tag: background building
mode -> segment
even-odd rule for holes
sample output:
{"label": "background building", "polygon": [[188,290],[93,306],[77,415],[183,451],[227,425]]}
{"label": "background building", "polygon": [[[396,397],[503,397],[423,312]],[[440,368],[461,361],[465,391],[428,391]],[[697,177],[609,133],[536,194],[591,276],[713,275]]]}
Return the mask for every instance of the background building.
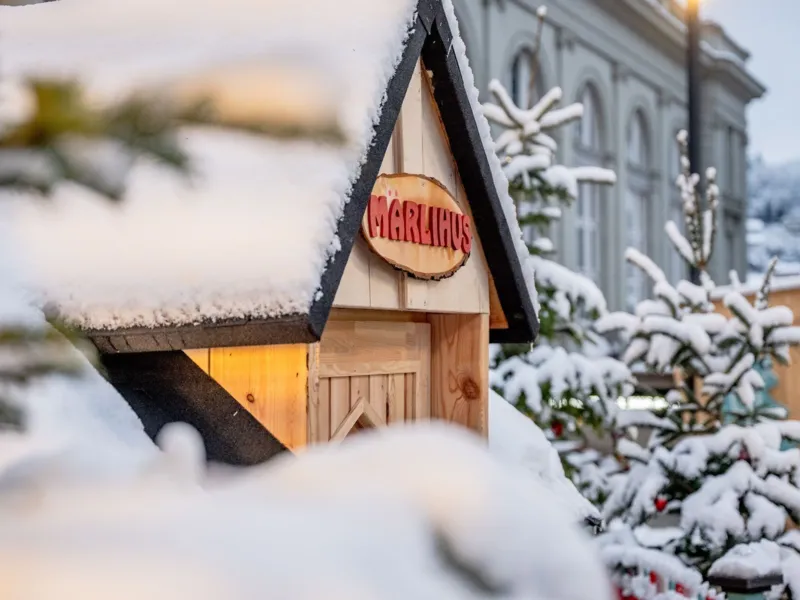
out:
{"label": "background building", "polygon": [[[589,164],[615,169],[619,183],[612,188],[582,186],[578,200],[553,233],[560,262],[593,278],[605,292],[610,308],[631,308],[646,292],[643,279],[623,262],[626,247],[635,246],[656,259],[672,278],[684,277],[683,264],[668,244],[662,225],[669,218],[680,220],[680,202],[674,183],[679,167],[675,134],[688,125],[685,59],[686,35],[680,6],[673,0],[549,0],[535,85],[537,97],[552,86],[562,86],[565,102],[582,101],[586,111],[582,122],[565,129],[559,142],[560,162],[573,166]],[[727,281],[727,272],[733,268],[744,278],[747,268],[745,228],[746,208],[747,105],[766,91],[747,69],[749,54],[713,22],[703,25],[703,164],[717,166],[722,196],[717,248],[711,271],[717,282]],[[529,103],[531,73],[529,57],[535,48],[538,0],[454,0],[461,30],[482,94],[492,78],[501,79],[520,105]]]}

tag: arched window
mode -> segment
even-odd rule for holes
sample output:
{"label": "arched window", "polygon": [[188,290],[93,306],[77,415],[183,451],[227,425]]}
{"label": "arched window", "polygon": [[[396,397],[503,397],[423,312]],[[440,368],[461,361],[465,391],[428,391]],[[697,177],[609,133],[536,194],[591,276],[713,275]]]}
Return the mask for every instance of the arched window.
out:
{"label": "arched window", "polygon": [[630,165],[641,168],[646,168],[650,165],[649,154],[649,143],[646,119],[642,111],[636,111],[633,117],[628,124],[627,141],[627,158]]}
{"label": "arched window", "polygon": [[[680,150],[676,140],[678,132],[676,130],[668,141],[669,169],[669,177],[670,195],[669,200],[670,218],[677,226],[680,231],[685,234],[685,220],[680,193],[676,184],[677,179],[681,172],[680,155]],[[671,243],[669,243],[667,271],[670,282],[674,284],[683,279],[687,279],[688,267],[684,259],[680,256]]]}
{"label": "arched window", "polygon": [[581,149],[589,151],[599,151],[601,134],[600,125],[599,104],[596,91],[592,86],[587,86],[581,95],[579,101],[583,106],[584,112],[577,131],[578,144]]}
{"label": "arched window", "polygon": [[[599,236],[601,196],[602,190],[600,185],[585,183],[579,186],[575,210],[576,215],[577,267],[580,272],[597,282],[600,275],[601,263],[601,252]],[[583,117],[576,129],[576,152],[577,162],[582,166],[597,166],[603,164],[602,145],[602,135],[600,111],[600,104],[595,88],[589,85],[585,87],[578,100],[584,107]]]}
{"label": "arched window", "polygon": [[530,48],[522,48],[514,57],[510,66],[510,94],[516,105],[522,108],[530,108],[545,92],[541,71],[537,64],[535,68],[535,84],[532,91],[531,84],[534,69],[533,52]]}
{"label": "arched window", "polygon": [[[628,169],[628,186],[625,196],[625,204],[627,245],[647,254],[648,227],[652,188],[649,171],[650,163],[649,134],[646,120],[642,111],[636,111],[630,120],[627,129],[626,149]],[[638,268],[626,262],[626,307],[632,311],[636,305],[647,293],[648,279]]]}

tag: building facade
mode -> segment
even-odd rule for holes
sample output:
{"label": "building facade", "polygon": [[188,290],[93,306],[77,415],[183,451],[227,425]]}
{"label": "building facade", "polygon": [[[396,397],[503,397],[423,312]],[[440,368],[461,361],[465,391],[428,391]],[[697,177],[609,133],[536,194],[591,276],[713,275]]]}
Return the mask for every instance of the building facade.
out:
{"label": "building facade", "polygon": [[[584,120],[560,131],[560,161],[569,166],[594,165],[615,169],[619,183],[611,188],[583,185],[577,200],[553,233],[559,262],[594,279],[601,287],[612,309],[630,308],[635,300],[645,297],[649,289],[641,275],[624,263],[625,248],[634,246],[652,257],[674,279],[686,276],[684,262],[676,255],[662,230],[668,218],[682,223],[679,194],[674,184],[679,168],[676,133],[687,126],[686,35],[681,9],[675,0],[548,0],[537,69],[532,75],[530,57],[535,48],[539,0],[454,0],[462,35],[482,94],[492,78],[501,80],[519,104],[531,104],[530,89],[538,96],[555,85],[564,89],[564,103],[583,102]],[[711,268],[715,280],[727,282],[729,270],[735,269],[743,277],[747,269],[745,230],[746,207],[747,104],[765,94],[765,89],[746,68],[749,55],[716,24],[705,22],[703,30],[702,59],[703,97],[703,165],[717,167],[722,197],[716,248]]]}

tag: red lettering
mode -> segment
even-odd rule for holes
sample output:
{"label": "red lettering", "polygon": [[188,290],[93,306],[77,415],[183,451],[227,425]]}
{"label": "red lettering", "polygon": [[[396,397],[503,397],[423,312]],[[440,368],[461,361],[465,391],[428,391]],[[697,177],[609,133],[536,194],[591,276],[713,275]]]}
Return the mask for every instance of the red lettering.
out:
{"label": "red lettering", "polygon": [[404,233],[404,228],[401,202],[395,198],[392,202],[389,211],[389,240],[403,241],[405,240]]}
{"label": "red lettering", "polygon": [[452,212],[445,209],[441,209],[438,221],[439,238],[440,246],[445,247],[450,246],[452,239],[451,224]]}
{"label": "red lettering", "polygon": [[389,226],[387,200],[385,196],[379,196],[371,195],[368,206],[368,228],[370,237],[374,238],[379,236],[386,237]]}
{"label": "red lettering", "polygon": [[418,243],[420,242],[420,232],[418,219],[419,207],[415,202],[409,201],[404,201],[404,208],[405,240],[409,242]]}
{"label": "red lettering", "polygon": [[453,213],[452,220],[452,225],[453,229],[452,234],[452,241],[451,245],[453,250],[460,250],[462,245],[463,231],[463,222],[465,215]]}
{"label": "red lettering", "polygon": [[461,249],[465,254],[469,254],[471,251],[472,239],[471,228],[471,224],[468,216],[464,215],[463,220],[463,235]]}
{"label": "red lettering", "polygon": [[432,243],[430,222],[427,210],[425,205],[418,205],[418,212],[420,236],[420,243],[426,245],[431,245]]}
{"label": "red lettering", "polygon": [[439,232],[438,228],[439,208],[435,207],[430,207],[429,215],[429,219],[428,221],[432,235],[432,246],[439,246]]}

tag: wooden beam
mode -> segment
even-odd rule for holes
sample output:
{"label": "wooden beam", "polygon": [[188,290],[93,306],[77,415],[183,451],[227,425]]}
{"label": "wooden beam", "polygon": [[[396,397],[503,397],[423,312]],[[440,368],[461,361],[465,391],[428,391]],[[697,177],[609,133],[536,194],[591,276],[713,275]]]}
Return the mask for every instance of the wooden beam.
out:
{"label": "wooden beam", "polygon": [[239,404],[229,393],[181,351],[137,353],[102,356],[102,360],[110,382],[125,399],[142,422],[146,432],[153,440],[167,423],[184,422],[194,426],[203,438],[208,460],[241,466],[260,464],[278,453],[286,451],[286,447],[245,410]]}
{"label": "wooden beam", "polygon": [[379,321],[402,322],[419,322],[423,323],[427,322],[427,314],[422,312],[412,311],[378,310],[368,309],[332,308],[329,321]]}
{"label": "wooden beam", "polygon": [[489,315],[490,321],[489,323],[490,329],[508,329],[509,325],[499,299],[498,292],[491,274],[489,272]]}
{"label": "wooden beam", "polygon": [[[316,343],[308,345],[308,357],[307,361],[308,381],[307,387],[308,391],[306,421],[307,419],[307,443],[311,444],[318,443],[325,440],[322,432],[323,424],[319,421],[324,418],[324,425],[328,428],[328,413],[321,408],[319,369],[319,360],[320,344]],[[325,407],[327,410],[327,400],[326,398]]]}
{"label": "wooden beam", "polygon": [[307,428],[308,344],[290,345],[219,348],[212,348],[210,352],[209,373],[232,396],[265,427],[271,431],[284,445],[293,450],[303,447],[307,444]]}
{"label": "wooden beam", "polygon": [[430,315],[431,333],[431,416],[464,426],[486,437],[488,433],[488,399],[489,387],[488,376],[489,316],[485,314],[479,315],[448,314],[444,315]]}

